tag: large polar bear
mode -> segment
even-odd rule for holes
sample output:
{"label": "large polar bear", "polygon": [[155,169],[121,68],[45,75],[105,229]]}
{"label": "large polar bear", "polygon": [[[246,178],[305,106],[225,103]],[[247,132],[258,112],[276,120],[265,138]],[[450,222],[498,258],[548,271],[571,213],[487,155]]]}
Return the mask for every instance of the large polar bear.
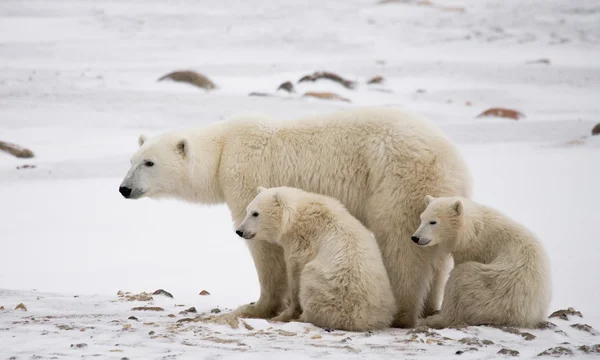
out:
{"label": "large polar bear", "polygon": [[459,325],[481,325],[485,324],[508,325],[523,327],[535,327],[545,319],[551,297],[550,268],[546,253],[534,234],[518,223],[508,218],[498,211],[461,197],[450,197],[434,198],[427,195],[426,200],[428,206],[421,216],[421,225],[412,237],[413,242],[425,247],[436,245],[440,250],[449,252],[453,255],[455,264],[447,283],[441,312],[422,321],[427,326],[437,328]]}
{"label": "large polar bear", "polygon": [[266,188],[258,187],[258,196],[248,205],[246,216],[236,233],[247,240],[271,242],[283,248],[287,273],[289,307],[272,320],[279,321],[289,321],[300,316],[300,320],[322,327],[351,331],[365,331],[389,327],[396,313],[396,304],[379,248],[371,232],[349,213],[339,201],[333,198],[288,187]]}
{"label": "large polar bear", "polygon": [[[138,142],[141,146],[131,159],[131,167],[119,189],[125,198],[158,197],[173,197],[197,203],[211,204],[228,203],[236,228],[244,218],[246,207],[255,196],[257,187],[290,186],[339,199],[353,215],[375,233],[399,308],[394,326],[413,327],[421,311],[426,314],[438,309],[448,271],[446,261],[438,260],[436,250],[416,248],[409,238],[419,224],[419,215],[424,209],[423,197],[428,194],[471,196],[471,180],[469,171],[457,149],[438,127],[428,120],[402,111],[388,108],[363,108],[287,121],[256,115],[239,116],[198,129],[169,132],[148,140],[141,136]],[[270,318],[279,311],[287,288],[282,247],[264,242],[248,242],[258,274],[261,292],[258,302],[240,307],[235,313],[241,317]],[[434,267],[438,274],[433,282]]]}

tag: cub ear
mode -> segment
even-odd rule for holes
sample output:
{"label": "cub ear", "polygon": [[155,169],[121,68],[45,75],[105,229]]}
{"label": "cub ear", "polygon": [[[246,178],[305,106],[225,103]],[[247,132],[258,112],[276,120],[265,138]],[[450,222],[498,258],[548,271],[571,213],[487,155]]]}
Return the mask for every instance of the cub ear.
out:
{"label": "cub ear", "polygon": [[141,147],[147,140],[147,136],[143,134],[141,134],[138,138],[138,145]]}
{"label": "cub ear", "polygon": [[190,153],[191,150],[189,141],[186,139],[182,139],[177,142],[176,149],[176,151],[183,157],[189,157]]}
{"label": "cub ear", "polygon": [[435,201],[435,198],[429,195],[426,195],[425,198],[425,202],[428,206],[434,199]]}
{"label": "cub ear", "polygon": [[284,206],[284,197],[280,192],[276,192],[274,196],[276,203],[280,206]]}
{"label": "cub ear", "polygon": [[261,193],[262,191],[266,190],[266,188],[261,186],[260,185],[257,189],[257,193]]}
{"label": "cub ear", "polygon": [[456,215],[461,215],[463,212],[463,205],[461,200],[457,200],[453,203],[452,208],[455,211]]}

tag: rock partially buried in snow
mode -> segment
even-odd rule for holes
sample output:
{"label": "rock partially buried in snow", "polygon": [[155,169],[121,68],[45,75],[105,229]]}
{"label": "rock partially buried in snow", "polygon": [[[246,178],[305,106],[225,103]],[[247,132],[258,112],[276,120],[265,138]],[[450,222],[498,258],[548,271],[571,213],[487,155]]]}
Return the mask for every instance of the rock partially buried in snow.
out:
{"label": "rock partially buried in snow", "polygon": [[12,143],[1,141],[0,142],[0,150],[3,151],[7,152],[18,158],[30,158],[34,157],[34,153],[30,150],[28,149]]}
{"label": "rock partially buried in snow", "polygon": [[78,344],[71,344],[70,347],[76,349],[84,348],[88,346],[86,343],[80,343]]}
{"label": "rock partially buried in snow", "polygon": [[327,79],[336,82],[349,89],[353,89],[355,87],[356,83],[352,81],[345,79],[338,75],[334,73],[328,72],[316,72],[312,74],[304,76],[298,81],[299,83],[304,82],[311,81],[309,82],[314,82],[321,79]]}
{"label": "rock partially buried in snow", "polygon": [[165,310],[161,307],[154,307],[145,306],[141,307],[135,307],[130,310],[137,311],[163,311]]}
{"label": "rock partially buried in snow", "polygon": [[378,75],[376,76],[375,76],[369,80],[368,80],[367,84],[371,85],[374,84],[381,84],[385,81],[383,77],[379,75]]}
{"label": "rock partially buried in snow", "polygon": [[18,304],[15,308],[15,310],[18,310],[27,311],[27,307],[22,303]]}
{"label": "rock partially buried in snow", "polygon": [[202,290],[199,294],[199,295],[204,296],[210,295],[210,293],[208,291],[204,290]]}
{"label": "rock partially buried in snow", "polygon": [[582,331],[587,332],[593,335],[598,335],[598,332],[589,325],[587,324],[582,324],[579,323],[570,325],[572,328]]}
{"label": "rock partially buried in snow", "polygon": [[186,315],[184,314],[193,313],[197,313],[197,311],[195,307],[191,307],[187,309],[180,312],[179,314]]}
{"label": "rock partially buried in snow", "polygon": [[551,348],[546,350],[542,352],[537,355],[538,357],[545,356],[557,357],[564,356],[568,356],[573,355],[573,351],[571,349],[559,346],[560,347]]}
{"label": "rock partially buried in snow", "polygon": [[560,319],[568,321],[569,320],[569,316],[574,316],[583,317],[581,312],[577,311],[574,308],[570,307],[569,308],[565,310],[565,309],[558,310],[552,313],[549,317],[550,318],[560,318]]}
{"label": "rock partially buried in snow", "polygon": [[518,120],[526,116],[524,114],[516,110],[504,108],[491,108],[486,110],[477,116],[477,118],[488,117],[495,117],[506,118],[516,120]]}
{"label": "rock partially buried in snow", "polygon": [[550,59],[545,58],[542,58],[534,60],[530,61],[527,61],[526,64],[539,64],[550,65],[551,63]]}
{"label": "rock partially buried in snow", "polygon": [[182,70],[180,71],[175,71],[165,75],[158,79],[159,82],[165,80],[169,79],[176,82],[181,82],[190,84],[208,90],[212,90],[216,88],[216,86],[209,78],[202,74],[189,70]]}
{"label": "rock partially buried in snow", "polygon": [[599,123],[595,125],[592,130],[591,133],[593,136],[598,135],[600,135],[600,123]]}
{"label": "rock partially buried in snow", "polygon": [[0,311],[4,310],[5,309],[4,306],[0,306]]}
{"label": "rock partially buried in snow", "polygon": [[295,92],[293,84],[289,81],[287,81],[283,83],[277,88],[278,92],[279,90],[283,90],[291,93],[294,92]]}
{"label": "rock partially buried in snow", "polygon": [[307,92],[302,96],[305,97],[312,97],[325,100],[334,100],[347,102],[351,102],[350,100],[339,95],[335,93],[327,92]]}
{"label": "rock partially buried in snow", "polygon": [[584,345],[581,346],[577,349],[587,354],[589,354],[600,353],[600,344],[596,344],[591,346],[585,345]]}
{"label": "rock partially buried in snow", "polygon": [[496,353],[498,354],[511,356],[515,357],[520,355],[519,351],[506,348],[503,348]]}
{"label": "rock partially buried in snow", "polygon": [[173,295],[170,293],[162,289],[158,289],[151,294],[154,295],[161,295],[166,296],[170,298],[173,298]]}
{"label": "rock partially buried in snow", "polygon": [[18,166],[16,168],[17,170],[26,169],[35,169],[36,167],[35,165],[25,164],[24,165]]}

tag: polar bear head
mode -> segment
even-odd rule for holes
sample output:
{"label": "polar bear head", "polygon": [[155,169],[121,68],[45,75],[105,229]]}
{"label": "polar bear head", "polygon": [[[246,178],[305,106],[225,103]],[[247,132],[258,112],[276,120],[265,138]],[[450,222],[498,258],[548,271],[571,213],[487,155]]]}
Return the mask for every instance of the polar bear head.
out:
{"label": "polar bear head", "polygon": [[447,245],[454,242],[457,238],[464,210],[461,198],[455,197],[444,197],[436,198],[428,195],[424,198],[427,206],[423,213],[420,215],[421,223],[418,229],[411,237],[412,241],[421,246],[431,246],[439,244],[443,242]]}
{"label": "polar bear head", "polygon": [[278,244],[281,237],[289,228],[293,219],[294,210],[292,205],[295,193],[302,191],[293,188],[281,187],[267,189],[263,187],[257,187],[258,194],[250,203],[247,207],[247,212],[245,218],[235,232],[241,237],[248,240],[253,239],[266,241]]}

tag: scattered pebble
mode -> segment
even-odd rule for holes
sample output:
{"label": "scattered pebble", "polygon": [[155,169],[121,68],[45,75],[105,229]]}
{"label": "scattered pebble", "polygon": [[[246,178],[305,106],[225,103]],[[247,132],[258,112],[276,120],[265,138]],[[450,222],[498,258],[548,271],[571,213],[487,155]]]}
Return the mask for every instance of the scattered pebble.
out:
{"label": "scattered pebble", "polygon": [[250,330],[254,330],[254,328],[246,322],[242,320],[239,321],[242,323],[242,324],[246,329],[252,331]]}
{"label": "scattered pebble", "polygon": [[426,90],[424,89],[418,89],[417,88],[416,93],[422,93],[420,94],[425,93],[426,93]]}
{"label": "scattered pebble", "polygon": [[34,165],[24,164],[26,165],[17,166],[16,168],[17,170],[24,169],[34,169],[37,167]]}
{"label": "scattered pebble", "polygon": [[415,328],[408,331],[407,330],[407,335],[419,334],[423,334],[426,336],[430,337],[439,336],[440,334],[432,330],[425,326],[421,326]]}
{"label": "scattered pebble", "polygon": [[170,318],[174,318],[177,316],[173,314],[171,314],[166,315]]}
{"label": "scattered pebble", "polygon": [[334,73],[328,72],[316,72],[312,74],[304,76],[298,81],[299,83],[309,81],[314,82],[321,79],[327,79],[336,82],[349,89],[353,89],[355,87],[356,83],[352,81],[345,79],[338,75]]}
{"label": "scattered pebble", "polygon": [[584,331],[589,333],[593,335],[598,335],[598,332],[591,327],[591,326],[587,324],[583,324],[577,323],[578,324],[574,324],[570,325],[571,327],[581,331]]}
{"label": "scattered pebble", "polygon": [[342,343],[346,343],[352,341],[352,338],[351,337],[347,337],[341,340]]}
{"label": "scattered pebble", "polygon": [[496,353],[515,357],[520,355],[519,351],[506,348],[503,348]]}
{"label": "scattered pebble", "polygon": [[18,158],[30,158],[34,157],[34,153],[30,150],[26,148],[20,146],[16,144],[10,143],[8,142],[0,141],[0,151],[4,151],[9,153]]}
{"label": "scattered pebble", "polygon": [[350,100],[339,95],[335,93],[329,92],[307,92],[302,96],[305,97],[312,97],[324,100],[335,100],[347,102],[351,102]]}
{"label": "scattered pebble", "polygon": [[5,309],[4,306],[0,306],[0,311],[4,310]]}
{"label": "scattered pebble", "polygon": [[293,84],[289,81],[287,81],[283,83],[276,89],[279,90],[284,90],[291,93],[294,92],[295,92]]}
{"label": "scattered pebble", "polygon": [[560,347],[550,348],[538,354],[537,356],[547,356],[558,357],[564,355],[573,355],[573,353],[571,349],[558,346]]}
{"label": "scattered pebble", "polygon": [[334,331],[333,329],[329,328],[323,328],[323,331],[330,333]]}
{"label": "scattered pebble", "polygon": [[486,117],[495,117],[506,118],[515,120],[519,120],[520,118],[525,117],[525,115],[516,110],[504,108],[490,108],[478,115],[477,118]]}
{"label": "scattered pebble", "polygon": [[591,133],[593,136],[598,135],[600,134],[600,123],[599,123],[595,125],[591,131]]}
{"label": "scattered pebble", "polygon": [[375,76],[369,80],[368,80],[367,84],[371,85],[372,84],[380,84],[384,82],[385,81],[383,77],[379,75]]}
{"label": "scattered pebble", "polygon": [[262,92],[252,92],[247,95],[249,96],[256,96],[265,97],[274,96],[268,93]]}
{"label": "scattered pebble", "polygon": [[88,346],[86,343],[81,343],[77,344],[71,344],[70,347],[75,349],[80,348],[84,348]]}
{"label": "scattered pebble", "polygon": [[137,311],[163,311],[165,310],[161,307],[149,307],[146,306],[142,307],[135,307],[130,310]]}
{"label": "scattered pebble", "polygon": [[280,330],[278,331],[280,335],[285,336],[296,336],[297,334],[296,332],[292,332],[284,330]]}
{"label": "scattered pebble", "polygon": [[546,321],[539,323],[537,326],[538,329],[545,330],[552,330],[557,328],[557,325],[553,323],[548,321]]}
{"label": "scattered pebble", "polygon": [[467,106],[472,106],[473,105],[471,101],[466,101],[465,104]]}
{"label": "scattered pebble", "polygon": [[20,303],[15,307],[15,311],[16,310],[28,311],[26,306],[22,303]]}
{"label": "scattered pebble", "polygon": [[210,295],[211,294],[207,291],[205,290],[203,290],[198,294],[202,296]]}
{"label": "scattered pebble", "polygon": [[551,63],[551,61],[549,59],[545,58],[541,58],[539,59],[534,60],[530,61],[527,61],[526,64],[539,64],[550,65]]}
{"label": "scattered pebble", "polygon": [[151,294],[154,295],[161,295],[166,296],[170,298],[173,298],[173,295],[170,293],[162,289],[158,289]]}
{"label": "scattered pebble", "polygon": [[151,331],[147,334],[151,336],[155,334],[155,331]]}
{"label": "scattered pebble", "polygon": [[179,314],[183,314],[184,315],[190,313],[197,313],[197,311],[195,307],[191,307],[187,309],[180,312]]}
{"label": "scattered pebble", "polygon": [[138,318],[134,316],[130,316],[128,319],[128,320],[132,320],[139,321],[139,319]]}
{"label": "scattered pebble", "polygon": [[558,310],[552,313],[549,317],[550,318],[560,318],[560,319],[568,321],[569,320],[569,316],[574,316],[583,317],[581,312],[577,311],[574,308],[570,307],[568,309],[564,310],[565,309]]}
{"label": "scattered pebble", "polygon": [[317,334],[318,335],[314,335],[310,338],[314,340],[318,339],[322,339],[322,336]]}
{"label": "scattered pebble", "polygon": [[222,313],[220,312],[222,311],[218,308],[212,308],[210,312],[214,314]]}
{"label": "scattered pebble", "polygon": [[216,88],[216,86],[209,78],[202,74],[198,73],[194,71],[186,70],[176,71],[170,73],[163,76],[157,80],[159,82],[168,79],[172,80],[176,82],[181,82],[191,84],[206,90],[211,90]]}
{"label": "scattered pebble", "polygon": [[585,345],[581,345],[583,346],[578,347],[578,351],[579,350],[587,354],[600,353],[600,344],[596,344],[591,346]]}

